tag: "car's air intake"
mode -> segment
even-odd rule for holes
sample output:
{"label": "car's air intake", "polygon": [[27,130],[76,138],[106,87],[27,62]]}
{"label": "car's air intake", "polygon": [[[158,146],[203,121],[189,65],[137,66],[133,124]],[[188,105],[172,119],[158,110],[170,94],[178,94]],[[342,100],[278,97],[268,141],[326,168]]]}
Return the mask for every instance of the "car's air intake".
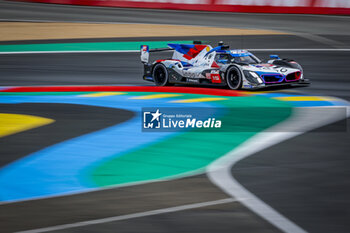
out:
{"label": "car's air intake", "polygon": [[285,79],[286,82],[298,81],[299,80],[301,76],[301,72],[299,71],[292,73],[287,75]]}
{"label": "car's air intake", "polygon": [[266,84],[275,83],[279,83],[283,81],[283,76],[278,74],[268,74],[264,75],[261,75],[261,76],[264,80]]}

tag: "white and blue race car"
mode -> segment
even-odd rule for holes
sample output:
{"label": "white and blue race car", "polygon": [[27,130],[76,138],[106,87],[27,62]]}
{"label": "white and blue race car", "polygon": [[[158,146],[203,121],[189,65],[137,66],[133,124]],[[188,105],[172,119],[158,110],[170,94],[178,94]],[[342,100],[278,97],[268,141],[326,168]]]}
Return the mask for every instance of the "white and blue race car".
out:
{"label": "white and blue race car", "polygon": [[[176,84],[207,84],[221,86],[227,86],[231,89],[255,89],[278,85],[308,85],[310,80],[304,79],[302,67],[298,63],[293,60],[287,59],[281,59],[276,55],[270,55],[270,59],[265,63],[248,51],[246,50],[230,50],[228,46],[220,42],[218,46],[213,48],[209,45],[204,45],[199,42],[194,42],[194,44],[168,44],[169,48],[156,49],[150,50],[147,45],[141,45],[141,60],[144,65],[144,74],[143,79],[154,83],[159,86],[164,86]],[[149,63],[149,52],[166,51],[170,49],[174,51],[171,59],[162,59]]]}

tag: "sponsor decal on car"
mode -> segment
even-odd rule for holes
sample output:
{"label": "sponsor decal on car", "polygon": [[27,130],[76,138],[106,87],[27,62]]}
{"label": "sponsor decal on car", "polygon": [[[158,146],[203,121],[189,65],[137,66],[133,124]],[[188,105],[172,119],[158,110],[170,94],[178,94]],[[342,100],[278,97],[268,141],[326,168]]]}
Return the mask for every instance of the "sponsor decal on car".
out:
{"label": "sponsor decal on car", "polygon": [[195,83],[199,83],[199,80],[197,79],[191,78],[187,78],[187,82]]}
{"label": "sponsor decal on car", "polygon": [[281,68],[280,71],[281,72],[283,73],[288,71],[289,70],[285,68]]}
{"label": "sponsor decal on car", "polygon": [[212,83],[221,83],[221,78],[219,72],[219,70],[215,70],[211,71],[210,76],[210,80],[211,78]]}

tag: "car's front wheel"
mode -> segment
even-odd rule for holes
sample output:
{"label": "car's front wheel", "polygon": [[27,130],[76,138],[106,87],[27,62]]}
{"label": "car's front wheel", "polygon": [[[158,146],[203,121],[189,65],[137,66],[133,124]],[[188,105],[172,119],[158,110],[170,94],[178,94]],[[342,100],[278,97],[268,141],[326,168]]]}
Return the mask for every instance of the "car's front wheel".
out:
{"label": "car's front wheel", "polygon": [[235,66],[230,66],[226,72],[226,80],[227,84],[230,89],[235,90],[240,89],[242,85],[242,76],[241,72],[239,68]]}
{"label": "car's front wheel", "polygon": [[157,86],[164,86],[169,85],[169,77],[168,72],[166,68],[163,64],[159,63],[154,66],[152,74],[154,81]]}

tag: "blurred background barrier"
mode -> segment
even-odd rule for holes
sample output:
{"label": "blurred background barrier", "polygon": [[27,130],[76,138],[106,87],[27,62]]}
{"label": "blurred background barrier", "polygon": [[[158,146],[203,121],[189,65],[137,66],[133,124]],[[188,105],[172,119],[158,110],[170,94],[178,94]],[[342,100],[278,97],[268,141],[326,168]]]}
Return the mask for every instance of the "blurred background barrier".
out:
{"label": "blurred background barrier", "polygon": [[82,5],[94,6],[117,7],[144,8],[164,9],[183,10],[215,11],[222,12],[240,12],[263,13],[270,13],[315,14],[325,14],[346,15],[350,14],[350,0],[21,0],[19,1],[35,2],[59,4]]}

